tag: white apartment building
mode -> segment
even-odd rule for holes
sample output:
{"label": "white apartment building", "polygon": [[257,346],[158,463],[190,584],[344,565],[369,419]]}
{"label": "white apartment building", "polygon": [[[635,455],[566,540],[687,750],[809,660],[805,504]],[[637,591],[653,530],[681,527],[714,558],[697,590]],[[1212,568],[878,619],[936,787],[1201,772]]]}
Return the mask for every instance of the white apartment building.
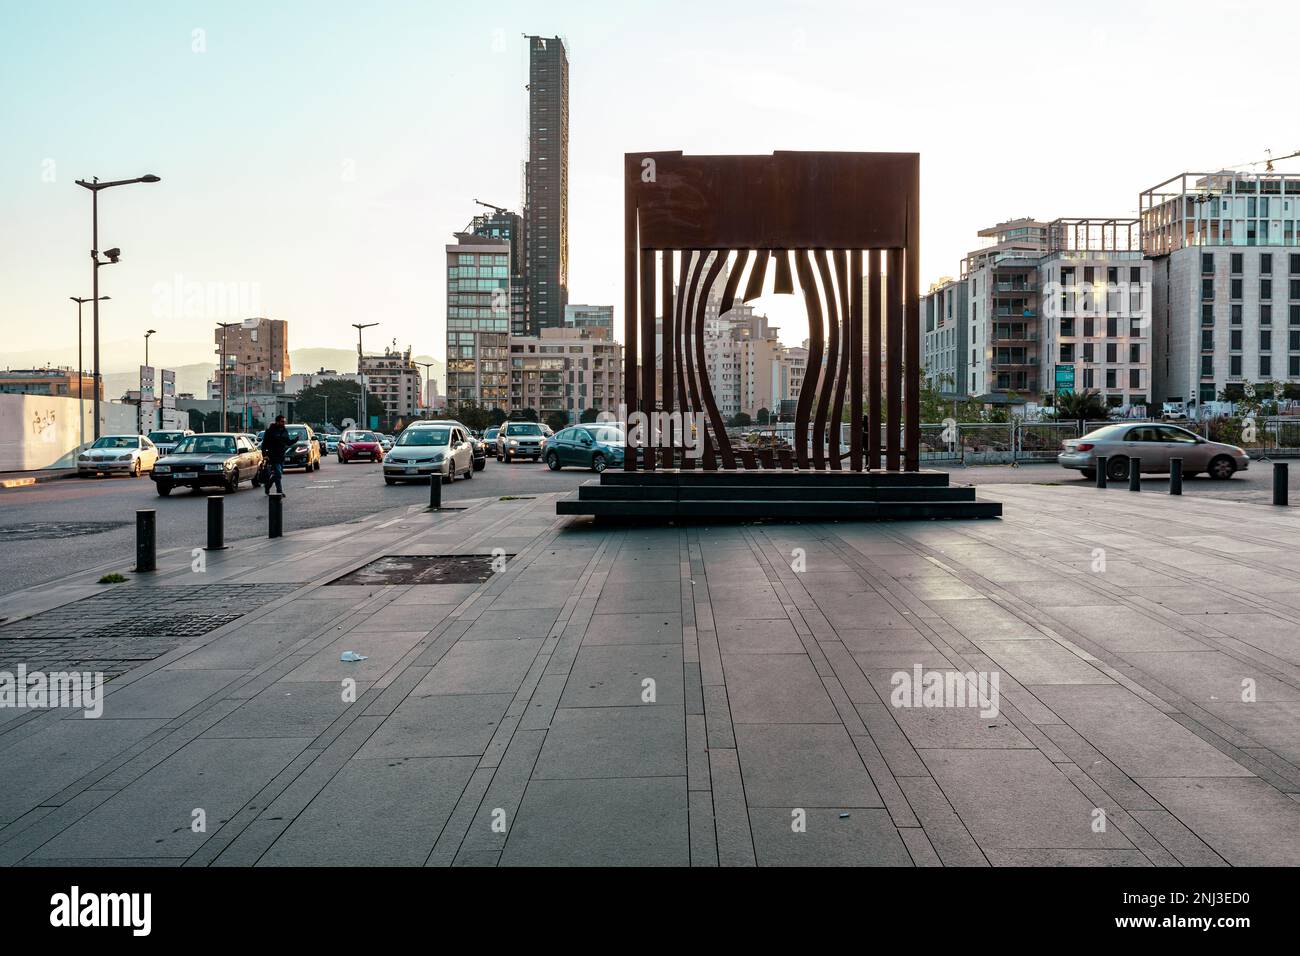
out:
{"label": "white apartment building", "polygon": [[933,383],[945,397],[966,398],[968,382],[965,366],[966,347],[968,327],[968,282],[945,277],[934,284],[920,300],[920,309],[923,327],[922,354],[922,370],[926,378]]}
{"label": "white apartment building", "polygon": [[411,361],[411,348],[404,350],[386,349],[384,353],[362,355],[360,362],[360,372],[368,391],[380,399],[384,407],[384,417],[390,425],[398,421],[408,421],[417,416],[422,406],[421,399],[422,380],[419,368]]}
{"label": "white apartment building", "polygon": [[623,397],[622,346],[600,329],[573,329],[556,327],[541,329],[538,337],[511,336],[509,346],[509,411],[535,410],[543,421],[552,412],[563,413],[570,424],[579,422],[583,412],[589,409],[617,414]]}
{"label": "white apartment building", "polygon": [[1260,174],[1223,171],[1214,173],[1184,172],[1140,194],[1141,245],[1151,264],[1153,287],[1153,334],[1158,355],[1153,368],[1153,400],[1202,404],[1244,387],[1245,383],[1277,382],[1296,390],[1300,373],[1300,175],[1267,172]]}

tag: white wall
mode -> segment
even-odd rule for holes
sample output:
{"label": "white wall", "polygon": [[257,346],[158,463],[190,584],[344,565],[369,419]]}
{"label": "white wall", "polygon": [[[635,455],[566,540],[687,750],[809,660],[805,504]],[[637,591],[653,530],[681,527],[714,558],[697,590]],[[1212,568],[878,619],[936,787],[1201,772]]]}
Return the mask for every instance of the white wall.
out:
{"label": "white wall", "polygon": [[[0,471],[23,471],[54,467],[71,467],[75,465],[75,454],[81,442],[83,426],[87,444],[93,439],[93,401],[84,401],[84,416],[79,413],[82,402],[76,398],[0,393]],[[134,434],[137,430],[137,408],[131,405],[101,403],[101,434]]]}

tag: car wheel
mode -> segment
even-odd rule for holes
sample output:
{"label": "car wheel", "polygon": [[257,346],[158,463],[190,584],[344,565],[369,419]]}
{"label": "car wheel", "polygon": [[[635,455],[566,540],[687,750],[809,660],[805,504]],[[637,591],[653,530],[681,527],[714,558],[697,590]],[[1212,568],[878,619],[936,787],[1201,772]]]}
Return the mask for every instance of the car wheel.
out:
{"label": "car wheel", "polygon": [[396,479],[388,477],[385,477],[385,483],[390,486],[394,485],[397,483]]}
{"label": "car wheel", "polygon": [[1219,456],[1211,460],[1208,468],[1208,472],[1211,478],[1218,480],[1226,480],[1232,478],[1237,468],[1234,461],[1230,458],[1226,456]]}
{"label": "car wheel", "polygon": [[230,494],[233,494],[237,492],[239,487],[239,480],[237,475],[228,479],[223,483],[223,487],[226,492]]}
{"label": "car wheel", "polygon": [[1124,480],[1128,478],[1129,470],[1129,458],[1122,456],[1110,458],[1107,463],[1106,470],[1107,479],[1118,481]]}
{"label": "car wheel", "polygon": [[473,473],[475,469],[471,461],[471,465],[466,469],[464,477],[467,479],[473,479]]}
{"label": "car wheel", "polygon": [[603,473],[607,467],[607,461],[605,457],[602,453],[597,452],[593,455],[591,469],[598,473]]}
{"label": "car wheel", "polygon": [[137,460],[132,463],[132,466],[130,472],[130,477],[135,478],[139,478],[141,475],[141,469],[139,461]]}
{"label": "car wheel", "polygon": [[547,455],[545,460],[549,469],[553,471],[557,471],[561,469],[561,465],[557,456],[554,452]]}
{"label": "car wheel", "polygon": [[441,480],[444,485],[453,483],[455,478],[454,473],[449,471],[450,472],[446,475],[441,476]]}
{"label": "car wheel", "polygon": [[156,482],[156,488],[157,494],[164,497],[169,496],[172,490],[172,484],[161,482]]}
{"label": "car wheel", "polygon": [[1096,477],[1096,468],[1087,468],[1081,470],[1082,477],[1087,480],[1093,481]]}

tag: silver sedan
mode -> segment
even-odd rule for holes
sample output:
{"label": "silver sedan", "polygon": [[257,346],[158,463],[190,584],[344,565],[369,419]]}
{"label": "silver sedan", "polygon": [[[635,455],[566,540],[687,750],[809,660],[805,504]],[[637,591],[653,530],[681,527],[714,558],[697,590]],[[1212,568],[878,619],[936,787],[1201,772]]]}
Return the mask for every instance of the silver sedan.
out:
{"label": "silver sedan", "polygon": [[82,477],[119,473],[137,477],[143,472],[151,472],[159,455],[156,446],[147,437],[136,435],[112,435],[99,438],[87,449],[78,455],[77,464],[78,475]]}
{"label": "silver sedan", "polygon": [[1098,458],[1105,457],[1107,479],[1123,480],[1128,477],[1131,460],[1138,459],[1141,473],[1169,473],[1171,459],[1182,458],[1183,476],[1190,477],[1203,472],[1216,479],[1227,479],[1248,468],[1249,459],[1243,448],[1207,440],[1185,429],[1173,425],[1156,423],[1106,425],[1079,438],[1065,441],[1057,462],[1065,468],[1082,471],[1084,478],[1095,479]]}

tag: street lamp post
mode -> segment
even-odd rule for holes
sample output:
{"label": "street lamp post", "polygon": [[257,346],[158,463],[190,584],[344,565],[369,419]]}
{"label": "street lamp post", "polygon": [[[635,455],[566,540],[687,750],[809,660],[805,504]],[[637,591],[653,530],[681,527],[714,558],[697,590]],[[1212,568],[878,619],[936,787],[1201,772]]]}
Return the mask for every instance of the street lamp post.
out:
{"label": "street lamp post", "polygon": [[154,334],[156,334],[156,330],[150,329],[144,334],[145,348],[145,366],[149,367],[149,338]]}
{"label": "street lamp post", "polygon": [[358,330],[358,373],[360,380],[360,390],[358,402],[359,406],[359,413],[358,418],[360,427],[364,429],[369,427],[367,413],[368,405],[365,378],[362,361],[363,357],[362,344],[362,330],[380,324],[376,322],[370,323],[353,323],[352,326]]}
{"label": "street lamp post", "polygon": [[218,322],[217,326],[222,330],[221,350],[219,358],[220,383],[222,404],[221,431],[228,431],[227,408],[227,375],[226,366],[227,346],[227,328],[241,323],[235,322]]}
{"label": "street lamp post", "polygon": [[[80,444],[84,444],[84,373],[82,347],[82,333],[83,327],[82,306],[92,299],[73,296],[69,298],[78,304],[78,388],[79,410],[79,424]],[[110,296],[98,296],[99,301],[110,300]]]}
{"label": "street lamp post", "polygon": [[417,362],[415,364],[423,367],[425,371],[424,396],[424,409],[427,414],[431,413],[432,407],[432,399],[429,389],[430,382],[429,373],[429,369],[436,363],[428,362]]}
{"label": "street lamp post", "polygon": [[132,179],[100,183],[97,176],[90,181],[76,180],[76,184],[92,192],[92,273],[94,396],[94,420],[93,435],[97,440],[100,436],[100,387],[99,314],[98,270],[101,266],[118,263],[121,249],[114,248],[106,251],[107,262],[99,259],[97,206],[98,192],[111,187],[139,183],[156,183],[161,181],[159,176],[149,174]]}

